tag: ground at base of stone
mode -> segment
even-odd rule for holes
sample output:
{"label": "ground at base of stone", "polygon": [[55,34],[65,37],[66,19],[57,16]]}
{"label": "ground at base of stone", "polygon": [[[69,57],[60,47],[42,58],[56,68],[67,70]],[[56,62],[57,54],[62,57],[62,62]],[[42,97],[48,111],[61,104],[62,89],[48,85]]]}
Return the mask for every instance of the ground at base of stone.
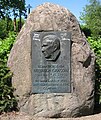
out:
{"label": "ground at base of stone", "polygon": [[45,118],[39,117],[29,116],[28,114],[19,112],[13,112],[9,113],[5,113],[1,115],[0,116],[0,120],[101,120],[101,113],[87,116],[76,118]]}

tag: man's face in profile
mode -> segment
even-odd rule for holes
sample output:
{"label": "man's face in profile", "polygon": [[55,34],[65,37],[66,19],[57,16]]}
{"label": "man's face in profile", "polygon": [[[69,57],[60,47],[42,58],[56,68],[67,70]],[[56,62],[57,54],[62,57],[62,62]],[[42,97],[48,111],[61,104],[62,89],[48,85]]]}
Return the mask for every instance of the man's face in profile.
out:
{"label": "man's face in profile", "polygon": [[54,51],[53,41],[48,39],[47,39],[43,41],[42,48],[42,53],[44,54],[45,58],[47,58],[51,57],[51,55]]}
{"label": "man's face in profile", "polygon": [[[42,46],[42,53],[43,53],[45,58],[48,60],[55,60],[53,59],[56,58],[58,54],[56,55],[55,56],[55,52],[60,50],[60,42],[58,38],[54,35],[47,35],[44,39],[43,37]],[[53,57],[54,54],[54,58]]]}

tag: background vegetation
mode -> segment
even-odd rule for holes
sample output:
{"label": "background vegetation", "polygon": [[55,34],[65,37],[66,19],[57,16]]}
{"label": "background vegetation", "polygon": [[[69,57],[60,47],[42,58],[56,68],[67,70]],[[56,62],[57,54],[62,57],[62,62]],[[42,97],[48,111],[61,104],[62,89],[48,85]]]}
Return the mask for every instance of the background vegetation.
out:
{"label": "background vegetation", "polygon": [[[13,95],[14,88],[12,88],[11,81],[12,74],[7,67],[7,60],[11,49],[15,41],[17,35],[21,28],[21,27],[25,20],[21,18],[23,17],[21,16],[26,16],[25,0],[0,0],[0,113],[15,110],[17,109],[17,103],[16,99]],[[82,25],[81,23],[81,27],[84,32],[91,47],[94,51],[96,56],[96,70],[95,68],[96,76],[96,82],[95,89],[96,87],[95,98],[95,105],[100,106],[101,102],[101,2],[98,0],[89,0],[89,4],[85,6],[85,7],[82,13],[81,14],[80,18],[83,23]],[[15,19],[12,19],[13,18]]]}
{"label": "background vegetation", "polygon": [[[7,62],[10,51],[15,41],[17,35],[20,30],[22,25],[23,25],[25,20],[23,19],[22,18],[23,15],[25,18],[26,13],[25,2],[24,0],[0,0],[0,115],[3,112],[9,112],[7,111],[17,110],[17,101],[13,94],[14,88],[12,86],[11,82],[12,74],[7,67]],[[15,19],[12,19],[13,18]]]}
{"label": "background vegetation", "polygon": [[89,0],[89,5],[86,5],[81,14],[81,17],[80,18],[83,23],[81,26],[81,27],[85,34],[91,47],[93,50],[96,56],[96,63],[95,68],[96,78],[95,91],[96,89],[95,94],[95,107],[99,107],[101,104],[101,1],[97,0]]}
{"label": "background vegetation", "polygon": [[13,95],[13,91],[14,89],[12,87],[11,80],[12,74],[7,67],[7,62],[8,56],[15,40],[16,35],[15,34],[14,32],[10,32],[8,35],[8,37],[2,40],[1,38],[0,43],[0,113],[3,112],[11,111],[16,109],[17,107],[17,102],[14,96]]}

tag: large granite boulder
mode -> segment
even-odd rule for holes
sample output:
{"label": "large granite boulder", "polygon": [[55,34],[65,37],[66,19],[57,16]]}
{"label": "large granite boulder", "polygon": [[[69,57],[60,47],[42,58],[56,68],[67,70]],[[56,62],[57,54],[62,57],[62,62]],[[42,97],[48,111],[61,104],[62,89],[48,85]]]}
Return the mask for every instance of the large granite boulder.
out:
{"label": "large granite boulder", "polygon": [[[16,89],[14,93],[17,97],[19,101],[18,102],[18,106],[20,110],[21,111],[35,116],[48,117],[57,117],[55,118],[64,117],[75,117],[84,115],[88,115],[93,113],[94,101],[94,64],[95,58],[94,54],[91,50],[89,45],[86,40],[85,36],[81,30],[78,22],[74,15],[68,10],[58,5],[53,4],[49,3],[45,3],[45,4],[39,6],[34,10],[32,12],[27,19],[26,22],[22,28],[17,38],[17,40],[12,49],[8,60],[8,65],[10,69],[13,73],[12,82],[13,87]],[[30,35],[32,31],[67,31],[72,33],[71,39],[72,41],[72,45],[71,50],[72,48],[71,61],[71,84],[72,88],[71,93],[61,93],[39,94],[31,94],[32,81],[31,78],[31,37]]]}

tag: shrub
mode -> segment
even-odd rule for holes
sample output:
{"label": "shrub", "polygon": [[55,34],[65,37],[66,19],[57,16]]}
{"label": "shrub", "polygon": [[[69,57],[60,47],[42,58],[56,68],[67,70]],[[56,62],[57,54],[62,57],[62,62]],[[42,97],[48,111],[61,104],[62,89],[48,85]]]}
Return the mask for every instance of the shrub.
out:
{"label": "shrub", "polygon": [[14,110],[14,108],[15,110],[17,106],[17,102],[16,99],[13,95],[14,88],[12,88],[11,80],[12,74],[7,67],[7,62],[8,56],[15,40],[16,36],[17,35],[13,32],[10,32],[9,35],[9,37],[3,40],[1,38],[0,43],[0,113]]}
{"label": "shrub", "polygon": [[101,38],[99,37],[96,41],[96,38],[92,37],[88,37],[88,41],[90,44],[90,45],[94,52],[96,56],[96,62],[95,69],[96,79],[95,84],[96,82],[95,87],[95,91],[96,89],[95,94],[95,101],[96,103],[94,104],[101,104]]}
{"label": "shrub", "polygon": [[81,29],[84,33],[86,37],[92,36],[91,35],[91,30],[90,29],[85,26],[87,25],[80,25]]}
{"label": "shrub", "polygon": [[8,37],[8,32],[13,30],[13,22],[10,18],[9,20],[8,29],[7,31],[7,21],[3,19],[0,19],[0,38],[3,39],[7,37]]}
{"label": "shrub", "polygon": [[3,40],[1,38],[0,43],[0,58],[4,60],[5,64],[7,62],[8,56],[12,47],[16,37],[16,33],[12,32],[11,31],[8,35],[9,37]]}

